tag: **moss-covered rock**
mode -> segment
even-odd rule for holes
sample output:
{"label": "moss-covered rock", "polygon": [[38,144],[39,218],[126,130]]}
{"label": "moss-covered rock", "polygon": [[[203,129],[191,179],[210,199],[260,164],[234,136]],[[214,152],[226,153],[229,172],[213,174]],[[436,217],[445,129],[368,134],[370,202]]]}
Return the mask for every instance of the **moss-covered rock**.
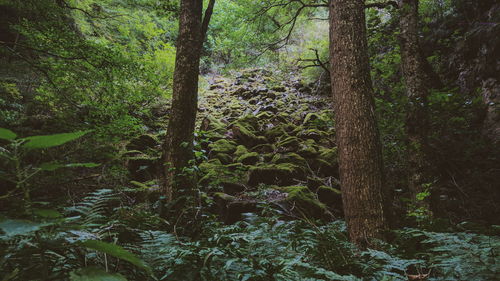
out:
{"label": "moss-covered rock", "polygon": [[290,163],[300,167],[304,170],[306,169],[308,164],[306,160],[301,156],[296,153],[288,153],[284,154],[276,154],[271,161],[273,163],[279,164],[284,163]]}
{"label": "moss-covered rock", "polygon": [[250,168],[248,174],[248,185],[253,186],[260,184],[260,183],[264,184],[287,185],[293,183],[294,179],[303,179],[305,175],[303,170],[300,166],[289,163],[282,163],[278,164],[266,164],[255,166]]}
{"label": "moss-covered rock", "polygon": [[204,131],[209,132],[209,131],[223,135],[225,133],[226,129],[226,125],[222,122],[211,116],[206,116],[202,121],[200,127],[200,131]]}
{"label": "moss-covered rock", "polygon": [[317,129],[307,129],[298,133],[297,136],[302,139],[311,139],[317,141],[315,142],[319,142],[322,138],[329,136],[328,135],[327,133]]}
{"label": "moss-covered rock", "polygon": [[264,133],[266,137],[269,141],[274,142],[276,139],[281,138],[286,135],[287,135],[287,133],[283,127],[284,126],[277,125],[279,126],[275,126],[265,131]]}
{"label": "moss-covered rock", "polygon": [[328,218],[331,216],[327,209],[325,205],[316,198],[315,194],[310,191],[307,186],[287,186],[285,187],[279,187],[278,189],[289,194],[283,202],[289,202],[288,207],[290,211],[302,216],[309,218],[314,218],[318,219],[323,218]]}
{"label": "moss-covered rock", "polygon": [[255,212],[257,209],[257,203],[255,200],[243,199],[220,192],[216,192],[213,196],[217,206],[219,215],[224,222],[228,224],[234,223],[242,219],[242,213]]}
{"label": "moss-covered rock", "polygon": [[246,187],[242,184],[237,182],[225,181],[223,181],[220,183],[225,193],[230,195],[234,195],[242,192],[245,191]]}
{"label": "moss-covered rock", "polygon": [[252,152],[244,154],[237,158],[237,162],[239,162],[247,165],[251,165],[256,164],[259,160],[259,154],[256,152]]}
{"label": "moss-covered rock", "polygon": [[253,127],[246,123],[241,122],[237,122],[232,125],[232,131],[234,136],[237,140],[240,143],[248,147],[252,147],[258,144],[260,144],[267,143],[267,139],[263,136],[257,136],[256,133],[255,129]]}
{"label": "moss-covered rock", "polygon": [[234,155],[235,157],[239,157],[247,153],[248,153],[248,151],[246,147],[242,145],[238,145],[236,148],[236,152],[235,150]]}
{"label": "moss-covered rock", "polygon": [[159,172],[160,166],[160,158],[158,157],[151,156],[144,154],[140,154],[136,155],[127,157],[127,167],[130,174],[131,179],[135,180],[140,182],[150,180],[156,178]]}
{"label": "moss-covered rock", "polygon": [[316,194],[317,192],[318,199],[327,206],[332,208],[337,207],[339,210],[342,203],[341,192],[340,190],[332,187],[326,186],[323,185],[318,188]]}
{"label": "moss-covered rock", "polygon": [[209,146],[211,153],[217,154],[218,153],[222,153],[231,154],[235,152],[237,144],[235,142],[226,140],[227,139],[221,139],[209,145]]}
{"label": "moss-covered rock", "polygon": [[315,141],[311,139],[308,139],[300,144],[297,154],[301,155],[302,157],[309,158],[313,158],[318,156],[319,154],[317,147],[318,149],[318,147],[315,143]]}
{"label": "moss-covered rock", "polygon": [[277,144],[277,148],[279,152],[289,152],[296,151],[298,150],[300,145],[300,141],[297,137],[293,136],[287,136],[280,140]]}
{"label": "moss-covered rock", "polygon": [[324,112],[320,113],[308,113],[305,117],[302,124],[304,127],[311,128],[316,128],[322,130],[326,130],[333,125],[333,122],[331,116],[327,113],[329,112]]}
{"label": "moss-covered rock", "polygon": [[257,145],[253,147],[252,148],[251,150],[255,152],[262,153],[273,153],[276,149],[276,148],[273,144],[265,143],[263,144]]}
{"label": "moss-covered rock", "polygon": [[225,153],[218,153],[213,156],[215,159],[219,159],[221,163],[225,165],[228,164],[232,163],[232,158],[229,154]]}
{"label": "moss-covered rock", "polygon": [[150,134],[145,134],[143,135],[142,135],[132,139],[126,146],[127,150],[130,150],[145,151],[149,149],[155,149],[159,147],[160,143],[160,142],[157,137],[157,136]]}

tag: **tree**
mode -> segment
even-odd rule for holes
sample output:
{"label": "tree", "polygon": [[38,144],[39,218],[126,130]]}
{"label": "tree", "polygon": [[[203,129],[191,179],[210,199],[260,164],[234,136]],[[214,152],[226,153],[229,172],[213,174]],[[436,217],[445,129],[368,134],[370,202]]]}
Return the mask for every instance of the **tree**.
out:
{"label": "tree", "polygon": [[344,213],[351,241],[362,248],[368,246],[371,238],[383,239],[386,226],[386,219],[384,214],[383,193],[383,173],[381,147],[375,115],[373,93],[370,75],[365,22],[364,1],[350,0],[335,0],[330,3],[330,58],[332,89],[336,127],[336,138],[339,154],[342,197]]}
{"label": "tree", "polygon": [[424,67],[424,59],[421,55],[418,36],[418,0],[403,0],[399,2],[400,18],[400,42],[401,48],[402,70],[408,100],[406,114],[406,125],[408,160],[408,187],[414,204],[418,207],[424,207],[428,209],[429,205],[426,200],[418,200],[416,197],[426,191],[426,185],[430,182],[428,168],[428,163],[426,155],[427,147],[428,122],[427,103],[428,91],[426,83],[426,75]]}
{"label": "tree", "polygon": [[164,165],[163,192],[168,202],[172,200],[177,186],[189,190],[195,185],[193,175],[186,174],[185,169],[193,158],[193,147],[194,131],[197,109],[199,68],[202,46],[212,13],[215,0],[211,0],[206,10],[204,19],[202,20],[203,0],[182,0],[181,4],[179,24],[179,35],[177,41],[176,63],[174,72],[173,93],[172,103],[163,154]]}

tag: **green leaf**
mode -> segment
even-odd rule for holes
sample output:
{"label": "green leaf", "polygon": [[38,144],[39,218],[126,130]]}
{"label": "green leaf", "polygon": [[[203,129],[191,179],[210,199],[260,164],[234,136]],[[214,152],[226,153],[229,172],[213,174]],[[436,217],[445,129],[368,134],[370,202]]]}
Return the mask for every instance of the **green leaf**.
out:
{"label": "green leaf", "polygon": [[0,128],[0,139],[8,140],[12,140],[16,138],[18,136],[15,133],[9,130],[4,128]]}
{"label": "green leaf", "polygon": [[58,146],[79,138],[90,132],[91,131],[78,131],[80,132],[66,133],[58,134],[42,136],[34,136],[25,138],[23,139],[27,141],[22,145],[26,148],[33,149],[40,149],[53,147]]}
{"label": "green leaf", "polygon": [[146,263],[130,252],[118,245],[108,243],[96,240],[87,240],[80,243],[82,246],[108,254],[120,259],[127,261],[145,270],[149,273],[151,273],[151,269]]}
{"label": "green leaf", "polygon": [[56,162],[50,162],[46,163],[42,163],[39,167],[41,170],[48,171],[53,171],[61,168],[65,168],[82,167],[91,168],[100,166],[100,164],[94,163],[77,163],[63,164]]}
{"label": "green leaf", "polygon": [[94,267],[88,267],[90,268],[85,268],[74,271],[70,273],[70,280],[73,281],[128,281],[125,277],[120,274],[116,273],[109,273],[102,269]]}
{"label": "green leaf", "polygon": [[36,215],[40,217],[47,218],[58,218],[62,217],[62,214],[56,210],[52,209],[34,209],[33,212]]}
{"label": "green leaf", "polygon": [[0,230],[2,230],[5,234],[3,235],[9,238],[10,238],[17,235],[23,235],[39,230],[39,229],[46,224],[43,224],[37,223],[25,220],[17,220],[5,219],[7,220],[0,221]]}

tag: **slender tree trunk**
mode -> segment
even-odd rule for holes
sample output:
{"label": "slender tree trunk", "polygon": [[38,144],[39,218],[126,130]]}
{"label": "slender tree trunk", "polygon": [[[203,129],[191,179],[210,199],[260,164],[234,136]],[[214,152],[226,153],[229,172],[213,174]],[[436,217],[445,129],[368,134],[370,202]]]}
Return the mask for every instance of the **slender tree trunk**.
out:
{"label": "slender tree trunk", "polygon": [[202,12],[203,0],[182,0],[179,23],[179,35],[177,41],[176,63],[174,73],[172,106],[167,131],[166,140],[164,146],[164,166],[163,193],[169,203],[174,197],[174,193],[180,189],[191,190],[195,184],[194,175],[187,173],[183,170],[189,165],[189,161],[193,158],[193,145],[195,121],[197,111],[198,89],[198,81],[200,60],[202,44]]}
{"label": "slender tree trunk", "polygon": [[424,200],[417,200],[417,195],[425,191],[425,185],[431,182],[429,177],[427,157],[426,158],[428,127],[428,120],[427,105],[428,89],[426,83],[426,77],[424,61],[420,54],[418,34],[418,0],[400,0],[400,36],[401,52],[403,76],[408,99],[406,121],[407,146],[408,154],[408,169],[409,173],[408,178],[409,190],[412,198],[412,202],[418,207],[429,207],[428,198]]}
{"label": "slender tree trunk", "polygon": [[384,214],[383,177],[381,146],[375,115],[373,93],[369,68],[364,7],[364,1],[358,0],[335,0],[330,3],[330,42],[331,76],[336,126],[336,138],[339,151],[340,169],[340,175],[344,212],[351,241],[362,248],[369,246],[372,238],[383,239],[387,221]]}

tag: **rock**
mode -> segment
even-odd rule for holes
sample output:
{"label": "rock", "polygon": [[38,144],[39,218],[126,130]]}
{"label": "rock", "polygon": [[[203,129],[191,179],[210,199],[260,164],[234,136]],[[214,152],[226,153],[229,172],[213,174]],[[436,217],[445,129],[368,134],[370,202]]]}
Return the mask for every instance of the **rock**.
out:
{"label": "rock", "polygon": [[236,123],[232,125],[232,130],[233,134],[239,143],[241,143],[248,147],[251,147],[256,145],[259,144],[267,143],[267,139],[263,136],[257,136],[253,130],[252,131],[253,128],[247,124],[240,122]]}
{"label": "rock", "polygon": [[315,142],[319,142],[324,136],[325,138],[327,134],[324,132],[317,129],[308,129],[298,133],[297,137],[304,139],[311,139],[317,141]]}
{"label": "rock", "polygon": [[287,137],[286,137],[277,143],[277,148],[279,152],[286,152],[297,151],[300,145],[300,142],[298,138],[294,136],[289,136]]}
{"label": "rock", "polygon": [[136,181],[141,182],[157,178],[159,170],[159,166],[160,157],[153,157],[145,154],[135,155],[136,156],[127,157],[126,165],[128,170],[130,174],[130,178]]}
{"label": "rock", "polygon": [[264,143],[264,144],[257,145],[253,147],[252,148],[251,150],[255,152],[262,153],[271,153],[275,151],[276,149],[277,148],[273,145],[268,143]]}
{"label": "rock", "polygon": [[304,179],[304,172],[302,167],[293,164],[287,163],[282,163],[280,164],[265,164],[257,166],[251,167],[248,173],[248,183],[251,187],[257,185],[261,183],[266,184],[285,185],[292,184],[294,179]]}
{"label": "rock", "polygon": [[230,224],[234,223],[242,219],[242,214],[244,213],[253,212],[257,211],[257,202],[252,200],[247,200],[243,199],[220,192],[216,192],[218,193],[214,193],[214,199],[218,207],[218,212],[220,216],[225,223]]}
{"label": "rock", "polygon": [[287,135],[287,133],[283,127],[281,126],[275,126],[264,132],[265,135],[268,140],[273,142],[277,139],[282,137],[285,135]]}
{"label": "rock", "polygon": [[225,153],[218,153],[214,155],[213,158],[220,160],[221,163],[225,165],[228,164],[232,163],[232,158],[229,154]]}
{"label": "rock", "polygon": [[298,151],[296,152],[301,156],[307,158],[313,158],[318,156],[319,154],[318,150],[317,152],[317,147],[314,140],[310,139],[309,139],[304,142],[301,143]]}
{"label": "rock", "polygon": [[235,150],[234,155],[235,157],[239,157],[247,153],[248,153],[248,151],[246,147],[242,145],[238,145],[236,148],[236,152]]}
{"label": "rock", "polygon": [[256,152],[252,152],[241,155],[240,157],[238,157],[237,161],[246,165],[251,165],[256,164],[259,160],[259,154]]}
{"label": "rock", "polygon": [[275,100],[277,96],[276,93],[272,92],[268,92],[266,95],[266,97],[274,100],[274,98]]}
{"label": "rock", "polygon": [[149,134],[145,134],[138,137],[132,139],[126,146],[127,150],[131,150],[144,151],[150,149],[155,149],[159,147],[160,143],[156,136]]}
{"label": "rock", "polygon": [[285,92],[286,90],[286,88],[284,86],[280,85],[276,86],[275,85],[272,89],[273,91],[278,92]]}
{"label": "rock", "polygon": [[325,205],[317,199],[316,200],[315,194],[310,191],[307,186],[288,186],[284,187],[278,188],[278,190],[285,192],[288,194],[285,200],[283,200],[288,206],[289,211],[294,213],[297,215],[308,218],[322,219],[323,218],[331,219],[332,217],[331,213],[327,209]]}
{"label": "rock", "polygon": [[314,192],[316,192],[320,186],[324,185],[323,180],[323,179],[316,176],[312,176],[307,178],[307,185],[310,190]]}
{"label": "rock", "polygon": [[317,193],[319,201],[320,201],[325,204],[329,207],[335,207],[339,208],[342,204],[341,191],[338,189],[323,185],[318,188],[316,193]]}
{"label": "rock", "polygon": [[217,153],[221,153],[232,154],[236,149],[237,144],[235,142],[226,140],[225,139],[221,139],[209,145],[209,147],[212,153],[216,154]]}
{"label": "rock", "polygon": [[302,157],[299,155],[295,153],[288,153],[286,154],[276,154],[271,161],[274,163],[278,164],[285,163],[290,163],[303,168],[304,169],[306,168],[308,164],[306,160]]}
{"label": "rock", "polygon": [[234,195],[242,192],[245,191],[246,187],[242,184],[234,182],[223,181],[222,183],[221,181],[221,185],[225,193],[230,195]]}
{"label": "rock", "polygon": [[233,92],[233,95],[239,96],[243,96],[244,95],[248,92],[250,92],[250,91],[247,86],[242,86],[240,87]]}

